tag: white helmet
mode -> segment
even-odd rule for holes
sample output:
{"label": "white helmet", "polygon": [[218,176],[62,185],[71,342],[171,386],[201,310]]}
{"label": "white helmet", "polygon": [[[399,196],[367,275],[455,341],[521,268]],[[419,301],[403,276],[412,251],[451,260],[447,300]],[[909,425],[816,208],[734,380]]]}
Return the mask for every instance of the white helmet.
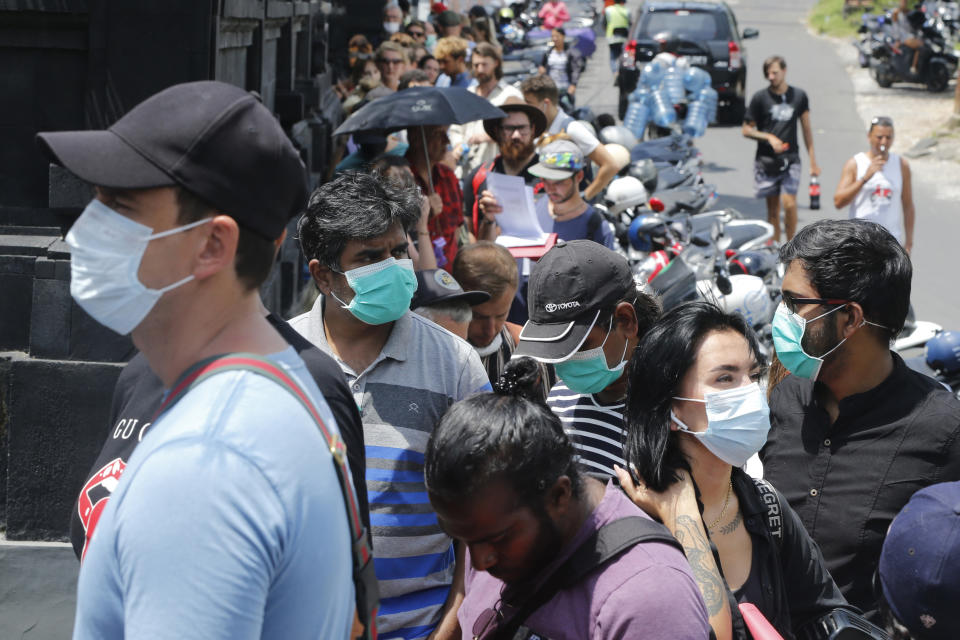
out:
{"label": "white helmet", "polygon": [[602,128],[600,132],[599,139],[605,143],[614,143],[622,145],[628,149],[635,147],[638,143],[636,136],[626,127],[621,125],[615,125]]}
{"label": "white helmet", "polygon": [[606,191],[604,199],[611,214],[617,214],[629,208],[646,203],[648,198],[647,190],[639,180],[631,176],[625,176],[612,181]]}
{"label": "white helmet", "polygon": [[616,168],[618,172],[625,167],[631,162],[631,158],[630,153],[627,148],[620,144],[612,143],[602,145],[614,159]]}
{"label": "white helmet", "polygon": [[752,326],[757,327],[771,320],[773,309],[773,302],[762,279],[751,275],[731,275],[730,279],[732,290],[730,294],[722,297],[721,306],[729,313],[739,313]]}

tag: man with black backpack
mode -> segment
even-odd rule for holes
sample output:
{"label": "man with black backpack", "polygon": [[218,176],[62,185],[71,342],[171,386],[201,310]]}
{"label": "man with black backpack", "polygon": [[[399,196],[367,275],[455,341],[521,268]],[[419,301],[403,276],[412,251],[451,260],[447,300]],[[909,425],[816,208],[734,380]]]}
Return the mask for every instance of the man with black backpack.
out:
{"label": "man with black backpack", "polygon": [[575,461],[574,450],[558,418],[544,406],[525,398],[528,378],[537,378],[539,369],[528,360],[509,367],[496,394],[477,394],[452,406],[431,436],[426,450],[425,477],[429,496],[442,528],[466,546],[467,559],[464,598],[457,614],[463,636],[491,640],[547,638],[554,640],[641,638],[648,640],[702,640],[710,634],[705,605],[678,544],[665,528],[644,515],[612,481],[603,483],[582,473]]}

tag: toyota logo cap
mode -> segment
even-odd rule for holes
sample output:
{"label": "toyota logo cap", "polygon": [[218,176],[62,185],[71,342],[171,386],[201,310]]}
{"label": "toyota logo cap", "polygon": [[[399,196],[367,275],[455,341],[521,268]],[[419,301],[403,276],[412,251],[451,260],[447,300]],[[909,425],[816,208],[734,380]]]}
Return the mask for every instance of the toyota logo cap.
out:
{"label": "toyota logo cap", "polygon": [[279,122],[254,94],[233,85],[216,81],[198,81],[171,86],[142,101],[106,130],[67,131],[39,133],[37,138],[42,150],[48,158],[93,185],[119,189],[140,189],[179,185],[200,197],[221,212],[235,219],[237,223],[270,240],[278,239],[289,220],[305,207],[308,193],[305,167]]}
{"label": "toyota logo cap", "polygon": [[558,363],[568,359],[579,350],[603,309],[612,309],[614,304],[628,297],[636,288],[627,260],[613,251],[591,240],[576,240],[568,242],[560,242],[546,253],[532,268],[528,286],[528,309],[529,319],[522,329],[514,357],[528,356],[545,363]]}

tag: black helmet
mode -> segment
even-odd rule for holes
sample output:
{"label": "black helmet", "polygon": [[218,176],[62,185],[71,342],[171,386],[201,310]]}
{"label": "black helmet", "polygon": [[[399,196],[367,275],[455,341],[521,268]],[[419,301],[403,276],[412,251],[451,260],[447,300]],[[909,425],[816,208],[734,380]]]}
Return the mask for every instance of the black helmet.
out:
{"label": "black helmet", "polygon": [[632,161],[626,175],[634,177],[642,182],[648,193],[652,194],[656,189],[658,182],[658,170],[653,161],[648,158]]}

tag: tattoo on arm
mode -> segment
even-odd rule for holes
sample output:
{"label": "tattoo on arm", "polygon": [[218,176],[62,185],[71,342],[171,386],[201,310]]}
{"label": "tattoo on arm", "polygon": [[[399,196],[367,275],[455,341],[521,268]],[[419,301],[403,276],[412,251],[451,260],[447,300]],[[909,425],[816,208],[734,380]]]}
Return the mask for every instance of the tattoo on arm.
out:
{"label": "tattoo on arm", "polygon": [[686,555],[694,576],[705,602],[708,616],[712,617],[721,612],[726,596],[726,589],[715,562],[708,540],[703,531],[701,523],[689,516],[682,515],[677,518],[675,536],[685,549]]}

